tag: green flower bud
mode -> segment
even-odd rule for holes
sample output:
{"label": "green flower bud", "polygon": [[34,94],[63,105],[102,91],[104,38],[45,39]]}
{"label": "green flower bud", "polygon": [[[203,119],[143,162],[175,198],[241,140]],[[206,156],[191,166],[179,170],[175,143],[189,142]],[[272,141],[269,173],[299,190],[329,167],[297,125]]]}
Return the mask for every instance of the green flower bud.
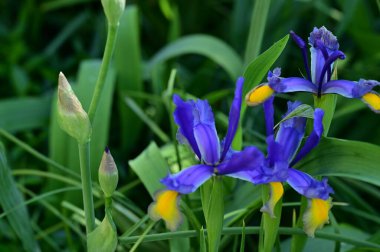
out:
{"label": "green flower bud", "polygon": [[98,173],[99,181],[100,185],[106,197],[111,197],[117,186],[118,180],[118,172],[117,167],[111,154],[108,148],[106,148],[102,158],[101,163],[99,169],[99,175]]}
{"label": "green flower bud", "polygon": [[110,25],[114,26],[119,24],[119,20],[124,10],[125,6],[125,0],[101,0],[105,14]]}
{"label": "green flower bud", "polygon": [[61,128],[67,133],[74,138],[80,143],[87,143],[90,139],[92,130],[91,125],[89,118],[87,114],[84,110],[80,102],[73,91],[69,83],[62,72],[59,74],[58,85],[58,122]]}

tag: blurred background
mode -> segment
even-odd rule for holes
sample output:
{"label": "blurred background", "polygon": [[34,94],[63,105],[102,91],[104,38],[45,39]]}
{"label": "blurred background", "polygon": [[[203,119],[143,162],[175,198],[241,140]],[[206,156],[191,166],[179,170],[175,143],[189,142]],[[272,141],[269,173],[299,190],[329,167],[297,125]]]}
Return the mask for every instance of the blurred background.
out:
{"label": "blurred background", "polygon": [[[185,36],[205,34],[217,40],[246,65],[244,55],[255,0],[194,0],[190,1],[156,0],[127,1],[126,13],[122,19],[113,64],[107,80],[109,84],[94,126],[92,157],[93,180],[97,181],[97,169],[103,148],[108,145],[118,165],[120,176],[119,187],[123,188],[127,203],[123,205],[134,216],[128,220],[132,223],[143,216],[151,199],[133,171],[129,167],[128,161],[135,158],[154,140],[158,146],[166,146],[173,141],[173,131],[168,123],[171,113],[166,91],[171,70],[177,69],[174,91],[191,97],[208,98],[216,114],[218,128],[222,136],[226,129],[226,120],[236,77],[243,74],[244,68],[239,68],[232,74],[216,59],[225,52],[210,48],[210,53],[197,53],[198,49],[180,49],[169,46]],[[8,137],[5,133],[11,134],[30,147],[66,167],[78,172],[76,145],[57,127],[54,108],[58,74],[62,70],[74,87],[84,106],[88,106],[92,88],[95,82],[106,39],[106,23],[101,4],[99,0],[53,0],[45,1],[33,0],[11,1],[0,1],[0,116],[1,140],[5,147],[9,164],[12,169],[27,169],[58,173],[54,168],[30,154],[25,148]],[[277,0],[271,1],[259,52],[263,52],[292,30],[306,40],[314,27],[325,26],[338,37],[340,48],[346,55],[346,59],[338,63],[338,78],[348,80],[371,79],[380,80],[380,4],[378,0],[318,0]],[[350,100],[339,97],[329,136],[346,139],[363,141],[380,145],[380,117],[371,111],[360,100]],[[44,250],[55,248],[43,234],[55,239],[58,247],[66,243],[63,233],[64,228],[53,214],[49,213],[37,202],[28,206],[32,220],[37,223],[36,232]],[[244,145],[253,144],[265,149],[263,118],[261,108],[248,109],[244,122]],[[305,72],[300,51],[290,39],[285,49],[274,65],[282,68],[282,77],[299,76]],[[17,183],[38,195],[59,188],[61,184],[41,176],[23,176],[21,171],[16,177]],[[0,218],[0,250],[12,248],[17,249],[17,240],[4,219]],[[74,204],[80,205],[80,192],[67,192],[45,199],[67,215],[68,208],[59,204],[63,199]],[[312,105],[312,96],[303,94],[281,96],[276,101],[278,119],[286,107],[286,99],[299,99]],[[368,220],[342,213],[341,218],[356,222],[358,227],[375,232],[380,223],[370,228]],[[368,202],[363,210],[376,212],[379,206],[377,202]],[[368,195],[368,191],[356,191],[355,205],[361,206],[360,195]],[[337,179],[340,184],[347,185],[347,180]],[[120,230],[125,230],[128,224],[120,224]],[[165,159],[173,159],[169,151]],[[337,186],[336,191],[347,189]],[[77,248],[73,242],[70,248]]]}

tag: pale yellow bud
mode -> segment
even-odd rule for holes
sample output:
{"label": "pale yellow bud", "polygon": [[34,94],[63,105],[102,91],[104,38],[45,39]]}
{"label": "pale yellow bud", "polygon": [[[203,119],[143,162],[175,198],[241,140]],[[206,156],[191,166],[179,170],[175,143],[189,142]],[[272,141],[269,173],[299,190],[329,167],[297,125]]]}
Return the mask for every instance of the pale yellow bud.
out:
{"label": "pale yellow bud", "polygon": [[74,138],[80,143],[85,143],[89,141],[91,137],[92,130],[91,125],[89,118],[87,114],[84,110],[80,102],[76,96],[66,78],[62,72],[59,74],[58,85],[58,121],[61,128],[67,133]]}

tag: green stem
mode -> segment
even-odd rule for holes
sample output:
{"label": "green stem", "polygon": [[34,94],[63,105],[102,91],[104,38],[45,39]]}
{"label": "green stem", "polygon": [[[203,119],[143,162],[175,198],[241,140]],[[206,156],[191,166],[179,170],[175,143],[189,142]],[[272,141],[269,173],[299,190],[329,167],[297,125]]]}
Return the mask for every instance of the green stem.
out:
{"label": "green stem", "polygon": [[82,144],[78,143],[80,163],[81,175],[82,181],[83,201],[86,223],[86,231],[88,235],[95,227],[95,219],[93,199],[92,188],[91,174],[90,163],[90,142]]}
{"label": "green stem", "polygon": [[106,43],[102,62],[99,74],[93,95],[88,113],[91,123],[93,122],[98,105],[106,78],[107,74],[110,64],[115,45],[116,41],[117,33],[118,29],[118,25],[112,25],[108,24],[108,28],[107,39]]}

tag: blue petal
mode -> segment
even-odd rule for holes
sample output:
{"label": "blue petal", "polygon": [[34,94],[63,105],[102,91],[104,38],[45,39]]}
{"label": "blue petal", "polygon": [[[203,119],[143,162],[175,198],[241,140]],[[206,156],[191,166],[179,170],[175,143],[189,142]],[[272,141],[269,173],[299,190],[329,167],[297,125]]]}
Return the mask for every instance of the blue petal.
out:
{"label": "blue petal", "polygon": [[273,105],[274,97],[271,97],[263,103],[265,117],[266,131],[267,136],[271,135],[275,132],[273,132],[274,128],[274,107]]}
{"label": "blue petal", "polygon": [[194,101],[189,101],[185,102],[177,95],[173,95],[173,101],[176,106],[176,108],[173,114],[175,123],[179,126],[177,134],[177,138],[180,143],[187,144],[192,148],[193,152],[197,155],[199,159],[201,159],[201,155],[195,139],[193,129],[194,125],[193,106]]}
{"label": "blue petal", "polygon": [[319,142],[323,132],[323,120],[324,112],[322,109],[316,108],[314,114],[314,121],[313,130],[306,141],[304,145],[299,152],[292,162],[291,165],[292,166],[300,160],[310,152],[313,148],[317,146]]}
{"label": "blue petal", "polygon": [[216,167],[218,174],[225,175],[231,175],[243,171],[252,171],[256,169],[263,164],[265,158],[262,152],[255,147],[251,146],[250,147],[246,147],[243,151],[237,152],[231,156],[229,160],[226,160]]}
{"label": "blue petal", "polygon": [[194,135],[200,151],[202,159],[206,164],[213,165],[219,162],[220,148],[219,138],[218,137],[215,128],[207,124],[200,123],[194,127]]}
{"label": "blue petal", "polygon": [[287,181],[292,188],[302,195],[308,198],[319,198],[325,200],[329,199],[329,194],[334,192],[332,188],[327,184],[327,179],[322,179],[322,181],[319,181],[307,174],[289,167],[289,176]]}
{"label": "blue petal", "polygon": [[315,47],[317,42],[318,41],[322,42],[322,45],[331,51],[334,51],[339,49],[339,44],[336,37],[328,30],[323,26],[319,28],[314,27],[313,31],[310,33],[309,42],[311,46]]}
{"label": "blue petal", "polygon": [[182,194],[188,194],[193,192],[213,175],[214,169],[212,166],[202,165],[196,165],[185,169],[178,173],[169,175],[161,180],[160,182],[165,185],[167,189],[176,191]]}
{"label": "blue petal", "polygon": [[[285,158],[289,163],[293,158],[295,154],[298,149],[304,135],[306,123],[306,118],[300,117],[293,117],[281,123],[279,130],[276,136],[276,141],[283,147],[282,151]],[[301,104],[300,102],[288,102],[288,110],[285,116],[291,112]]]}
{"label": "blue petal", "polygon": [[313,83],[308,80],[303,78],[297,77],[282,78],[278,77],[278,79],[274,79],[273,77],[269,83],[269,86],[278,93],[283,93],[296,92],[300,91],[301,92],[310,92],[316,94],[317,92],[317,88]]}
{"label": "blue petal", "polygon": [[242,101],[242,91],[244,80],[245,79],[241,77],[237,80],[236,85],[234,99],[231,106],[229,114],[229,121],[227,133],[225,138],[223,147],[223,151],[221,155],[221,161],[223,161],[226,156],[226,155],[229,150],[239,124],[240,117],[240,113]]}
{"label": "blue petal", "polygon": [[272,182],[283,182],[287,180],[288,176],[288,168],[289,166],[287,161],[278,161],[273,164],[274,165],[270,164],[269,160],[266,160],[263,165],[252,171],[250,175],[251,177],[251,182],[255,184],[266,184]]}
{"label": "blue petal", "polygon": [[272,166],[275,164],[273,163],[287,161],[287,158],[284,156],[283,147],[282,145],[275,141],[274,136],[275,135],[271,135],[266,138],[267,148],[268,155],[267,153],[267,159],[270,164],[268,165]]}
{"label": "blue petal", "polygon": [[339,94],[345,97],[350,98],[360,98],[365,94],[369,92],[376,86],[380,85],[380,83],[374,80],[366,80],[360,79],[359,82],[350,81],[346,80],[336,80],[330,81],[322,86],[322,93],[326,94],[330,93]]}
{"label": "blue petal", "polygon": [[197,100],[194,104],[193,114],[194,116],[194,136],[201,155],[202,160],[208,164],[214,164],[218,163],[220,155],[220,145],[215,126],[214,116],[211,108],[206,100]]}

